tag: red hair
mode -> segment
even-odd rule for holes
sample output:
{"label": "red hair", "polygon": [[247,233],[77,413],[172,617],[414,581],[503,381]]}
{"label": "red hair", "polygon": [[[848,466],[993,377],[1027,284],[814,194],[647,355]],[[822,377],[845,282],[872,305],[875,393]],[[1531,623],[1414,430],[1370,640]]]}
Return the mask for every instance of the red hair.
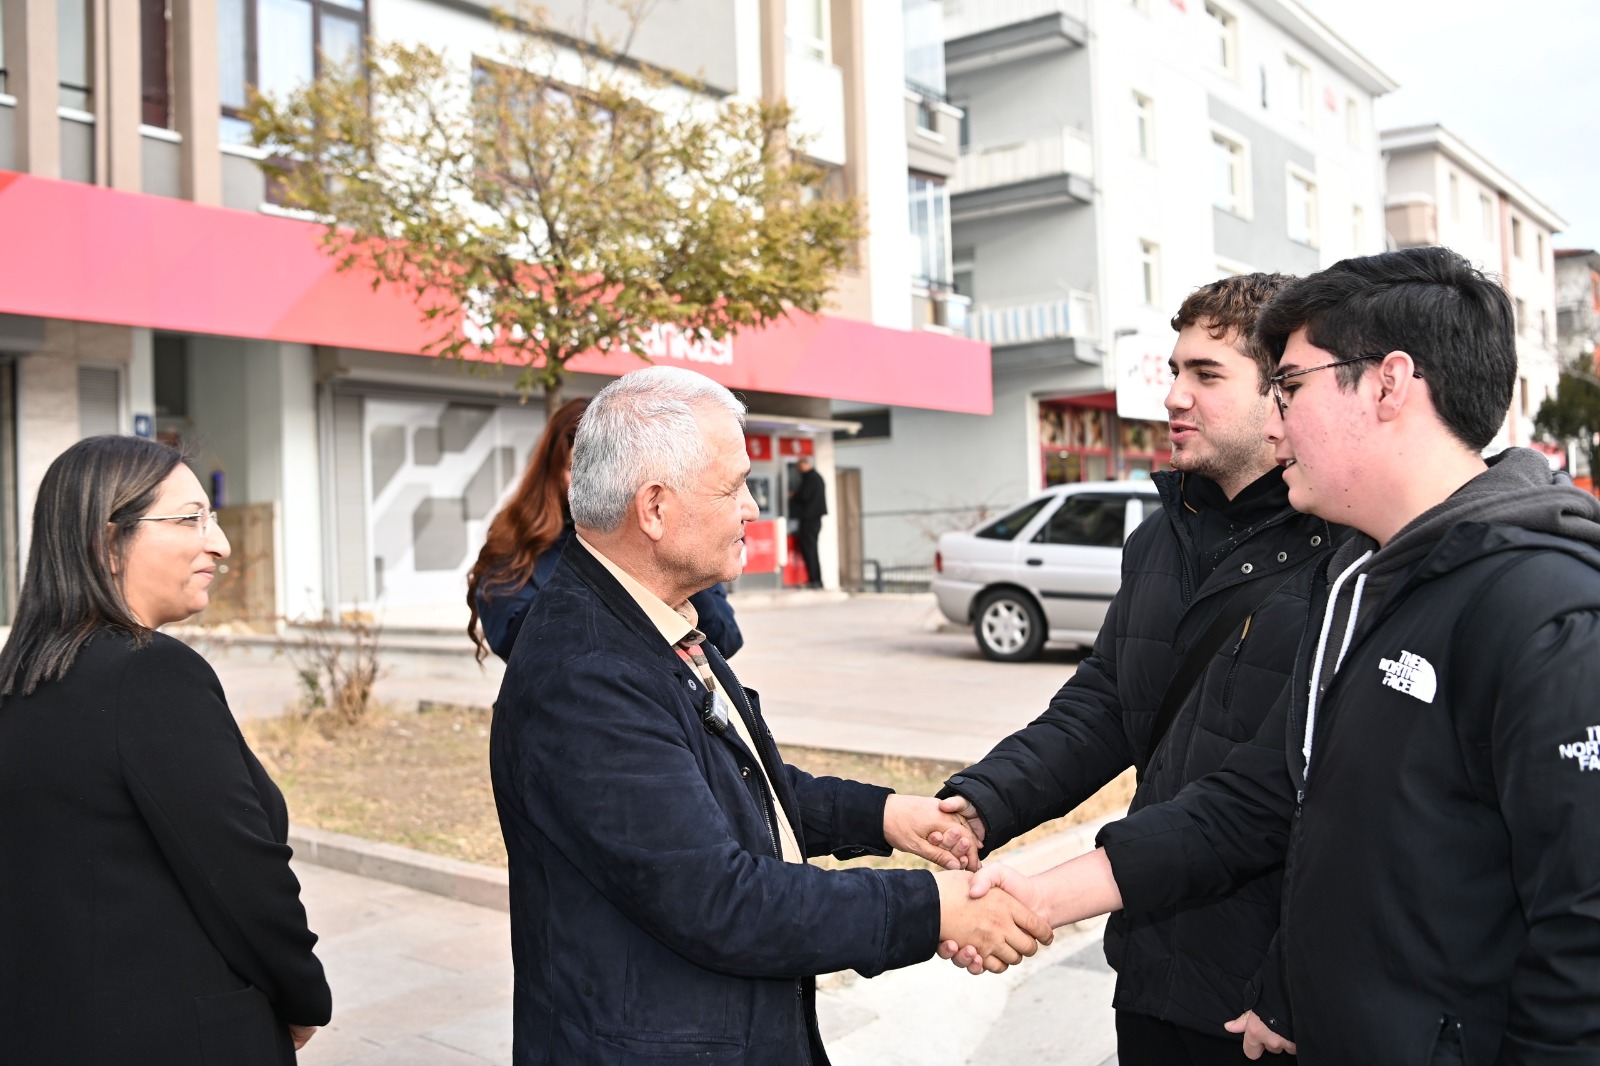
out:
{"label": "red hair", "polygon": [[485,600],[517,591],[528,583],[538,559],[554,544],[569,518],[566,484],[578,422],[590,401],[577,398],[561,406],[551,418],[532,453],[528,467],[516,491],[491,522],[483,549],[467,576],[467,601],[470,611],[468,633],[476,647],[476,659],[482,663],[488,650],[479,626],[478,597],[481,592]]}

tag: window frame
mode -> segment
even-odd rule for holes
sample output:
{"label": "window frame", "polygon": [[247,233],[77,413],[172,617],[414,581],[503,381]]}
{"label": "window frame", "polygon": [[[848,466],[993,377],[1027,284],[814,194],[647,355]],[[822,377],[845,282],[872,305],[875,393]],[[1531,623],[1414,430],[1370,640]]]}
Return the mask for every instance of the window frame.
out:
{"label": "window frame", "polygon": [[1161,262],[1159,242],[1144,238],[1139,238],[1139,274],[1142,291],[1142,303],[1146,306],[1163,307],[1161,287]]}
{"label": "window frame", "polygon": [[1293,54],[1285,52],[1284,57],[1285,65],[1289,73],[1290,81],[1290,94],[1295,103],[1296,113],[1296,121],[1301,125],[1308,128],[1314,125],[1315,105],[1315,83],[1312,69],[1310,65]]}
{"label": "window frame", "polygon": [[1207,28],[1219,46],[1220,55],[1214,55],[1209,65],[1233,79],[1237,78],[1241,66],[1239,50],[1239,20],[1236,12],[1215,0],[1205,0],[1200,14],[1212,24]]}
{"label": "window frame", "polygon": [[[1285,190],[1286,194],[1286,232],[1290,240],[1311,248],[1321,248],[1319,190],[1316,175],[1292,163],[1286,166]],[[1297,183],[1304,187],[1306,215],[1304,220],[1307,232],[1304,236],[1296,236],[1294,229],[1295,187]]]}
{"label": "window frame", "polygon": [[1152,96],[1135,88],[1131,90],[1134,103],[1135,124],[1135,153],[1137,157],[1149,161],[1155,161],[1156,157],[1155,122],[1155,103]]}
{"label": "window frame", "polygon": [[[372,0],[295,0],[306,4],[311,14],[312,75],[315,79],[323,73],[322,31],[324,18],[330,16],[338,20],[356,23],[363,57],[368,53]],[[260,84],[260,11],[265,0],[241,0],[245,8],[244,23],[244,83],[246,95]],[[223,126],[222,143],[239,144],[227,135],[227,120],[244,122],[242,110],[223,103],[220,109],[219,123]],[[220,66],[222,49],[219,41],[218,53]]]}
{"label": "window frame", "polygon": [[[1213,151],[1213,179],[1212,204],[1214,208],[1225,211],[1242,219],[1249,220],[1253,218],[1252,154],[1249,140],[1230,129],[1214,123],[1209,126]],[[1217,168],[1220,160],[1216,153],[1223,149],[1231,149],[1231,163],[1236,169],[1237,191],[1231,194],[1232,203],[1225,203],[1216,186]]]}

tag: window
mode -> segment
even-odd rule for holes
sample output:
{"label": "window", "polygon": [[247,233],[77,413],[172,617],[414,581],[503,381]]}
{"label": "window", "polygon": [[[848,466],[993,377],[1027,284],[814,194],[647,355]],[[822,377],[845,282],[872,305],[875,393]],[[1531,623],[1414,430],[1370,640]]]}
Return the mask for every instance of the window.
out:
{"label": "window", "polygon": [[1288,177],[1288,209],[1287,226],[1289,238],[1306,245],[1316,246],[1318,242],[1317,221],[1318,210],[1316,184],[1310,177],[1296,170],[1291,170]]}
{"label": "window", "polygon": [[1461,214],[1460,181],[1457,172],[1451,171],[1448,175],[1448,186],[1451,220],[1460,222]]}
{"label": "window", "polygon": [[1243,217],[1248,217],[1250,205],[1249,198],[1247,152],[1243,144],[1220,132],[1214,132],[1212,136],[1214,163],[1214,206]]}
{"label": "window", "polygon": [[925,177],[913,173],[908,176],[910,227],[913,249],[913,278],[928,284],[948,285],[951,279],[950,222],[948,188],[942,180]]}
{"label": "window", "polygon": [[144,125],[171,129],[170,24],[169,0],[140,0],[141,92],[141,121]]}
{"label": "window", "polygon": [[1520,410],[1521,415],[1525,417],[1529,417],[1531,408],[1530,397],[1531,392],[1529,380],[1525,377],[1520,377],[1519,382]]}
{"label": "window", "polygon": [[1362,145],[1362,123],[1360,107],[1356,97],[1347,97],[1345,103],[1347,141],[1350,146],[1358,148]]}
{"label": "window", "polygon": [[1551,341],[1550,330],[1549,313],[1547,309],[1541,309],[1539,313],[1540,323],[1540,335],[1541,343],[1548,346]]}
{"label": "window", "polygon": [[902,0],[902,19],[905,79],[914,92],[942,100],[947,90],[942,29],[942,14],[939,0]]}
{"label": "window", "polygon": [[1288,74],[1288,81],[1290,96],[1297,119],[1303,125],[1312,125],[1314,109],[1312,73],[1309,67],[1295,58],[1287,56],[1285,58]]}
{"label": "window", "polygon": [[1042,496],[1026,504],[976,532],[974,536],[981,538],[1008,541],[1013,540],[1038,514],[1051,500],[1051,496]]}
{"label": "window", "polygon": [[965,152],[971,143],[971,119],[970,106],[966,101],[954,104],[962,111],[958,124],[958,147],[960,151]]}
{"label": "window", "polygon": [[1495,236],[1495,216],[1494,203],[1487,194],[1480,193],[1480,203],[1483,239],[1492,241]]}
{"label": "window", "polygon": [[1267,69],[1265,65],[1260,67],[1260,103],[1263,110],[1270,109],[1269,96],[1269,79]]}
{"label": "window", "polygon": [[1133,95],[1135,118],[1136,150],[1138,155],[1146,160],[1154,159],[1154,123],[1153,102],[1151,98],[1135,91]]}
{"label": "window", "polygon": [[1352,205],[1352,247],[1358,255],[1365,249],[1365,220],[1363,208],[1359,205]]}
{"label": "window", "polygon": [[1521,337],[1526,325],[1526,319],[1527,313],[1525,300],[1521,298],[1514,299],[1515,311],[1515,327],[1517,335]]}
{"label": "window", "polygon": [[1141,240],[1139,261],[1141,292],[1143,302],[1148,305],[1155,306],[1160,304],[1160,275],[1159,246],[1154,242]]}
{"label": "window", "polygon": [[1513,216],[1511,220],[1511,238],[1513,255],[1518,258],[1522,258],[1523,250],[1523,226],[1520,218]]}
{"label": "window", "polygon": [[91,47],[89,0],[57,0],[57,48],[59,89],[58,102],[61,107],[82,111],[91,111],[93,107]]}
{"label": "window", "polygon": [[1543,231],[1536,232],[1536,244],[1537,266],[1539,271],[1543,274],[1545,267],[1545,260],[1546,256],[1545,245],[1545,239]]}
{"label": "window", "polygon": [[788,50],[792,54],[804,55],[824,63],[829,62],[829,20],[828,16],[829,0],[790,0],[786,5]]}
{"label": "window", "polygon": [[1127,510],[1126,497],[1080,494],[1068,495],[1032,540],[1036,543],[1116,548],[1122,546]]}
{"label": "window", "polygon": [[219,84],[222,107],[222,141],[229,143],[245,143],[249,138],[249,126],[239,117],[252,85],[265,95],[288,94],[311,80],[329,64],[347,63],[362,56],[366,29],[365,0],[218,0]]}
{"label": "window", "polygon": [[1236,73],[1238,64],[1237,23],[1235,16],[1217,4],[1209,2],[1203,7],[1208,30],[1212,39],[1211,52],[1213,62],[1221,69],[1230,74]]}
{"label": "window", "polygon": [[847,420],[859,423],[860,428],[854,435],[843,429],[835,430],[833,434],[834,440],[838,442],[845,442],[888,439],[892,438],[891,409],[883,409],[848,412]]}

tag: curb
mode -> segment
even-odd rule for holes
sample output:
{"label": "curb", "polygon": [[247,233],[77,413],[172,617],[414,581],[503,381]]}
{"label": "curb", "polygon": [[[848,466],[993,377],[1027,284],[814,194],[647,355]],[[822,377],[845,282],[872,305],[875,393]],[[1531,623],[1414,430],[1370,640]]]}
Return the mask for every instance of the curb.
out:
{"label": "curb", "polygon": [[297,860],[509,913],[509,879],[507,870],[439,856],[404,847],[304,826],[291,826],[287,840]]}

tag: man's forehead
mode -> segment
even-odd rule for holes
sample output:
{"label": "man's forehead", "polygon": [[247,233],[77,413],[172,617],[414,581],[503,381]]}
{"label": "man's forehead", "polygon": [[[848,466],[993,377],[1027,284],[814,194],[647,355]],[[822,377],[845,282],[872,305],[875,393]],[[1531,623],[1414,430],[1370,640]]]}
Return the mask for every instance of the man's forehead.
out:
{"label": "man's forehead", "polygon": [[1311,343],[1308,338],[1306,329],[1303,327],[1294,331],[1289,338],[1277,367],[1278,373],[1287,373],[1323,364],[1338,359],[1334,354]]}

